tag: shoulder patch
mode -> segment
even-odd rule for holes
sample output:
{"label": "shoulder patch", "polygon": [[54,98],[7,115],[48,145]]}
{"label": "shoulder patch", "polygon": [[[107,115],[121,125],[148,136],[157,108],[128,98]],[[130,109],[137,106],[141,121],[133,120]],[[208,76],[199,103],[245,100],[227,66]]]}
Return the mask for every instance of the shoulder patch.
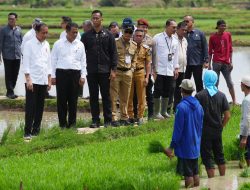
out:
{"label": "shoulder patch", "polygon": [[151,49],[150,48],[148,45],[144,44],[142,46],[147,49]]}
{"label": "shoulder patch", "polygon": [[137,45],[137,43],[135,41],[131,40],[131,42],[133,45]]}

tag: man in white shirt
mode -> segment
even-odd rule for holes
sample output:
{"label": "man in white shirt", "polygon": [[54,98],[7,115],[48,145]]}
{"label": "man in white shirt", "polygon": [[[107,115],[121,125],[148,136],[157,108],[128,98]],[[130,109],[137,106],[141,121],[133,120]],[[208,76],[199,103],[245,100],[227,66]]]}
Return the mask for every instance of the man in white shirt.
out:
{"label": "man in white shirt", "polygon": [[244,149],[246,150],[245,157],[247,164],[248,167],[250,167],[250,76],[244,76],[241,81],[241,89],[245,96],[242,102],[241,110],[241,114],[240,131],[240,148]]}
{"label": "man in white shirt", "polygon": [[181,86],[182,81],[185,77],[184,76],[186,68],[187,62],[187,46],[188,44],[186,38],[184,37],[187,31],[187,25],[185,21],[178,23],[177,27],[177,31],[175,37],[177,38],[179,45],[178,56],[179,70],[178,78],[176,79],[176,83],[174,91],[174,104],[173,108],[174,112],[176,107],[180,102],[182,98],[181,93],[181,89],[180,84]]}
{"label": "man in white shirt", "polygon": [[[70,127],[76,123],[77,102],[78,98],[78,93],[79,85],[83,86],[86,76],[86,59],[85,48],[83,44],[80,40],[76,39],[78,32],[78,25],[75,23],[68,23],[66,27],[66,31],[67,33],[66,38],[61,39],[55,42],[52,51],[52,84],[56,85],[57,97],[57,108],[58,112],[59,124],[61,128]],[[68,113],[68,122],[66,118]]]}
{"label": "man in white shirt", "polygon": [[[72,23],[72,19],[71,18],[66,16],[62,16],[61,19],[62,19],[61,26],[64,31],[62,32],[61,32],[59,40],[60,39],[66,38],[67,32],[66,31],[66,27],[68,23]],[[79,32],[78,31],[77,38],[79,41],[81,38],[81,36]]]}
{"label": "man in white shirt", "polygon": [[25,43],[31,39],[36,36],[36,32],[35,29],[36,25],[42,23],[42,20],[39,18],[35,18],[32,24],[32,27],[28,32],[27,31],[23,37],[22,43],[21,46],[21,51],[23,54],[23,50]]}
{"label": "man in white shirt", "polygon": [[[178,61],[178,40],[174,36],[177,26],[176,22],[172,19],[168,19],[166,22],[166,27],[164,32],[155,35],[153,39],[154,40],[153,51],[153,74],[155,79],[154,94],[154,119],[162,119],[170,117],[167,112],[167,108],[169,97],[170,89],[173,84],[173,80],[175,80],[178,76],[178,70],[179,66]],[[160,107],[161,104],[161,109]]]}
{"label": "man in white shirt", "polygon": [[50,89],[51,85],[51,65],[50,48],[49,44],[46,40],[48,33],[48,27],[43,23],[35,26],[36,36],[24,44],[23,59],[23,70],[25,75],[26,83],[26,94],[25,117],[25,131],[24,138],[28,140],[31,138],[31,135],[35,136],[39,134],[41,121],[42,119],[44,104],[45,95],[46,91]]}

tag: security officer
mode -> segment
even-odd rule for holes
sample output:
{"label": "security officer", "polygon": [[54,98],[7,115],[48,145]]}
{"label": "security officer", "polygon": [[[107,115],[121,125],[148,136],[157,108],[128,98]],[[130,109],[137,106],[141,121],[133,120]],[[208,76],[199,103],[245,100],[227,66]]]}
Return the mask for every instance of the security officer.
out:
{"label": "security officer", "polygon": [[[151,66],[151,54],[149,46],[146,45],[142,43],[142,42],[144,38],[144,31],[141,29],[137,29],[134,34],[134,40],[137,44],[137,53],[136,68],[133,74],[132,83],[131,87],[130,92],[128,107],[128,113],[130,120],[130,121],[134,121],[133,102],[133,98],[135,93],[136,93],[137,98],[138,100],[138,112],[137,116],[138,120],[138,125],[142,124],[143,122],[143,118],[145,107],[146,101],[145,97],[146,93],[146,87],[148,83]],[[134,85],[136,89],[136,92],[135,92],[134,91]],[[146,71],[146,77],[145,74],[145,69]]]}
{"label": "security officer", "polygon": [[[112,106],[112,126],[126,125],[130,125],[128,118],[127,108],[128,104],[128,99],[129,97],[132,80],[132,74],[135,69],[136,52],[137,48],[137,44],[131,39],[133,34],[133,29],[130,27],[124,29],[122,37],[116,40],[116,44],[118,55],[118,64],[117,66],[116,77],[110,81],[110,91]],[[116,104],[118,97],[118,93],[119,91],[120,109],[120,115],[121,119],[119,124],[116,113]]]}

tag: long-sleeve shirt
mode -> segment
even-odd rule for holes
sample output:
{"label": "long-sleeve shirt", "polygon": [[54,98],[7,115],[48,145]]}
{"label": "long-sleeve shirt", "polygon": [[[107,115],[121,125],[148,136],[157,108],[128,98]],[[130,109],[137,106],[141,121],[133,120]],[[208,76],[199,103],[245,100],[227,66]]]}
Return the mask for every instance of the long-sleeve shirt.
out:
{"label": "long-sleeve shirt", "polygon": [[[153,67],[157,73],[157,74],[167,76],[174,76],[174,69],[179,68],[178,59],[178,40],[172,34],[170,38],[165,32],[157,34],[156,34],[153,39],[154,40],[153,51]],[[171,58],[171,60],[169,60],[169,55]]]}
{"label": "long-sleeve shirt", "polygon": [[2,54],[4,60],[5,59],[11,60],[20,59],[21,57],[21,49],[22,37],[21,28],[18,26],[12,28],[8,25],[4,27],[3,27],[0,32],[0,54]]}
{"label": "long-sleeve shirt", "polygon": [[175,117],[174,128],[172,139],[170,146],[175,151],[175,155],[179,158],[188,159],[195,159],[199,157],[200,151],[201,138],[203,125],[203,119],[204,113],[202,107],[199,103],[197,99],[191,96],[187,96],[189,97],[184,97],[181,102],[177,105],[177,109]]}
{"label": "long-sleeve shirt", "polygon": [[[66,38],[67,34],[66,31],[62,31],[64,32],[61,32],[59,40],[60,39]],[[81,36],[79,32],[78,33],[76,39],[80,40],[81,38]]]}
{"label": "long-sleeve shirt", "polygon": [[231,34],[228,32],[223,32],[223,34],[221,34],[215,33],[210,36],[209,41],[209,55],[212,56],[213,54],[213,62],[217,63],[221,63],[230,64],[231,60],[231,56],[233,51],[232,45],[232,41]]}
{"label": "long-sleeve shirt", "polygon": [[179,69],[178,71],[182,73],[184,73],[186,69],[187,61],[187,48],[188,44],[186,38],[183,37],[182,39],[179,39],[177,33],[175,36],[177,39],[179,44],[178,49],[179,47],[178,53],[178,57]]}
{"label": "long-sleeve shirt", "polygon": [[51,64],[50,47],[48,42],[46,41],[41,42],[35,37],[32,38],[32,39],[25,43],[24,47],[23,56],[23,70],[24,74],[29,74],[33,84],[46,85],[48,84],[48,76],[51,75]]}
{"label": "long-sleeve shirt", "polygon": [[56,41],[55,43],[52,50],[51,61],[52,59],[52,78],[56,78],[56,69],[73,70],[77,70],[81,71],[81,78],[86,78],[86,59],[85,48],[82,42],[77,39],[75,39],[72,43],[67,40],[67,38],[66,38]]}
{"label": "long-sleeve shirt", "polygon": [[250,136],[250,94],[248,94],[243,100],[241,107],[241,111],[242,117],[241,115],[240,130],[240,135],[245,136],[245,137]]}
{"label": "long-sleeve shirt", "polygon": [[207,41],[204,33],[199,30],[195,29],[190,32],[187,33],[187,37],[186,38],[188,43],[187,52],[187,65],[202,65],[205,63],[203,62],[208,62],[208,52]]}
{"label": "long-sleeve shirt", "polygon": [[26,33],[25,34],[23,37],[22,43],[21,46],[21,52],[23,53],[25,43],[30,40],[37,35],[36,34],[36,33],[34,29],[33,28],[31,29]]}
{"label": "long-sleeve shirt", "polygon": [[85,33],[84,33],[81,39],[85,47],[86,52],[87,64],[87,72],[90,73],[108,73],[112,70],[116,70],[117,64],[118,63],[117,50],[114,36],[108,30],[104,29],[97,33],[94,29],[93,29],[89,31]]}

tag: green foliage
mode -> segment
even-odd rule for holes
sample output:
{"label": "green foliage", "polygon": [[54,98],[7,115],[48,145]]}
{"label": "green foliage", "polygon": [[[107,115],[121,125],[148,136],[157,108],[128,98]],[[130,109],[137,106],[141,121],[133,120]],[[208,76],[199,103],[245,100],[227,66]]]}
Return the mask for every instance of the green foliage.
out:
{"label": "green foliage", "polygon": [[100,0],[100,6],[108,6],[117,7],[115,6],[123,7],[127,6],[128,0]]}
{"label": "green foliage", "polygon": [[243,184],[240,188],[240,190],[249,190],[250,188],[250,183],[247,183]]}
{"label": "green foliage", "polygon": [[161,142],[155,140],[151,142],[150,141],[148,149],[149,153],[163,153],[164,151],[164,147]]}
{"label": "green foliage", "polygon": [[11,129],[11,126],[8,126],[4,131],[2,137],[1,138],[0,145],[4,145],[8,137],[8,135]]}
{"label": "green foliage", "polygon": [[246,178],[250,177],[250,168],[248,167],[246,168],[241,172],[240,177],[245,177]]}

